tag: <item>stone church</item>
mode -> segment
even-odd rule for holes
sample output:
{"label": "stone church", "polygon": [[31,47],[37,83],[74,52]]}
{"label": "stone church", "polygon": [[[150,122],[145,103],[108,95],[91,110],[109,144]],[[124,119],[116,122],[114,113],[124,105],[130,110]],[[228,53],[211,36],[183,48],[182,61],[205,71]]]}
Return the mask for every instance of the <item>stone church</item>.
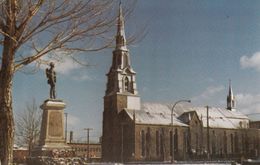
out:
{"label": "stone church", "polygon": [[[120,5],[118,20],[116,39],[116,46],[113,55],[112,64],[107,76],[107,85],[104,100],[103,123],[102,148],[102,157],[103,161],[116,162],[141,161],[161,161],[201,159],[216,159],[237,160],[243,158],[253,158],[258,157],[259,145],[259,129],[249,128],[249,118],[235,109],[235,99],[230,83],[227,99],[227,108],[201,107],[193,107],[188,104],[178,104],[173,109],[173,105],[169,105],[154,103],[145,103],[141,104],[137,89],[136,78],[136,73],[133,69],[130,62],[130,56],[126,41],[124,25],[124,19],[121,6]],[[170,112],[174,109],[173,113]]]}

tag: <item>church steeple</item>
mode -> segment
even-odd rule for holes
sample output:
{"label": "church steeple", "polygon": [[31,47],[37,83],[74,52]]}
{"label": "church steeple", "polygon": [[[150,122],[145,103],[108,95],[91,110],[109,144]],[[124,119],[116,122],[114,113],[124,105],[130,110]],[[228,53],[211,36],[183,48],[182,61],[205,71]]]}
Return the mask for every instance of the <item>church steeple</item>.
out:
{"label": "church steeple", "polygon": [[102,147],[102,159],[105,161],[119,161],[118,156],[121,152],[122,147],[118,143],[118,135],[122,134],[121,127],[122,129],[122,117],[121,115],[124,110],[133,110],[134,112],[141,109],[141,103],[140,98],[138,94],[136,82],[136,74],[133,70],[130,64],[130,55],[126,45],[126,40],[124,24],[124,20],[122,7],[120,2],[117,24],[117,31],[115,37],[116,41],[115,46],[113,53],[112,64],[108,73],[107,74],[107,79],[106,92],[104,98],[103,124]]}
{"label": "church steeple", "polygon": [[231,81],[230,79],[229,81],[229,89],[227,97],[227,109],[233,111],[235,111],[235,99],[232,88]]}
{"label": "church steeple", "polygon": [[108,74],[107,75],[108,79],[107,86],[106,95],[114,93],[120,93],[136,95],[138,94],[137,90],[135,77],[136,75],[135,71],[132,68],[130,64],[130,57],[129,52],[126,45],[126,40],[124,24],[124,20],[121,2],[120,2],[119,6],[119,10],[117,23],[116,44],[115,49],[113,53],[112,65]]}
{"label": "church steeple", "polygon": [[123,50],[127,50],[126,43],[125,31],[124,24],[124,20],[122,8],[121,3],[120,1],[119,8],[118,18],[117,27],[116,43],[116,49]]}

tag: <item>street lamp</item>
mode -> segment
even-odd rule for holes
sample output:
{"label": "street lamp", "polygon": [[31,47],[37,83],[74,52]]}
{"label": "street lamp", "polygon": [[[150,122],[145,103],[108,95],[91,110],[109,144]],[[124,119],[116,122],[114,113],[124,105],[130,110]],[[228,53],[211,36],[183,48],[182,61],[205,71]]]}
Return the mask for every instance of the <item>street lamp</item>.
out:
{"label": "street lamp", "polygon": [[182,102],[186,102],[190,103],[192,101],[190,100],[178,100],[180,101],[176,101],[172,107],[171,112],[171,125],[172,139],[171,138],[172,142],[172,146],[171,151],[172,149],[171,163],[175,162],[174,161],[174,143],[173,128],[173,113],[174,109],[177,104]]}

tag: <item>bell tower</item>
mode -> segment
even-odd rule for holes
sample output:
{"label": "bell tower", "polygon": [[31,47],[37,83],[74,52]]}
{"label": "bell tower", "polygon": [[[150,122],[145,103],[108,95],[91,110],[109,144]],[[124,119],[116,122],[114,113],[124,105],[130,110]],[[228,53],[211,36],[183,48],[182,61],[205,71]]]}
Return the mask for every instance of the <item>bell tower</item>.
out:
{"label": "bell tower", "polygon": [[106,90],[104,98],[103,124],[102,147],[102,157],[103,161],[119,161],[120,159],[121,149],[119,143],[121,136],[120,129],[121,131],[122,124],[119,119],[119,114],[122,110],[127,109],[136,110],[140,110],[140,98],[138,94],[136,82],[136,73],[131,66],[130,57],[129,51],[127,47],[127,43],[125,33],[123,12],[120,2],[117,24],[116,43],[114,51],[113,50],[112,64],[107,75],[107,79]]}
{"label": "bell tower", "polygon": [[[115,110],[119,113],[122,109],[126,108],[131,109],[140,109],[140,98],[138,94],[136,82],[136,73],[133,69],[130,62],[130,57],[129,51],[127,48],[125,33],[124,23],[124,19],[121,4],[120,2],[117,26],[116,42],[116,46],[114,52],[113,50],[113,55],[112,64],[109,71],[107,75],[107,82],[105,98],[105,109],[111,110]],[[108,102],[113,102],[113,107],[107,107]],[[112,98],[116,98],[116,100],[111,100]]]}

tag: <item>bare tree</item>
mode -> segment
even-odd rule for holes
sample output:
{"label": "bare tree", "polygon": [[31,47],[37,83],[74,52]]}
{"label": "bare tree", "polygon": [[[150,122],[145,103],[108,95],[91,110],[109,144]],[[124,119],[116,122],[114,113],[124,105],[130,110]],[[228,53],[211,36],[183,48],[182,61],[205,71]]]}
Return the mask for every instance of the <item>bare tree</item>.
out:
{"label": "bare tree", "polygon": [[42,114],[36,103],[35,99],[32,99],[34,100],[30,103],[27,103],[25,108],[22,112],[18,113],[17,113],[15,122],[16,126],[16,143],[20,145],[26,146],[28,148],[29,154],[30,156],[33,147],[37,142],[39,138],[40,133],[41,119],[41,114]]}
{"label": "bare tree", "polygon": [[16,71],[33,62],[39,62],[40,58],[56,51],[69,52],[64,54],[76,60],[73,55],[75,51],[96,51],[111,46],[112,40],[106,37],[115,23],[116,16],[113,11],[117,6],[113,0],[0,0],[0,48],[2,48],[0,68],[0,141],[0,157],[2,165],[8,165],[12,163],[14,131],[14,125],[12,105],[12,82]]}

